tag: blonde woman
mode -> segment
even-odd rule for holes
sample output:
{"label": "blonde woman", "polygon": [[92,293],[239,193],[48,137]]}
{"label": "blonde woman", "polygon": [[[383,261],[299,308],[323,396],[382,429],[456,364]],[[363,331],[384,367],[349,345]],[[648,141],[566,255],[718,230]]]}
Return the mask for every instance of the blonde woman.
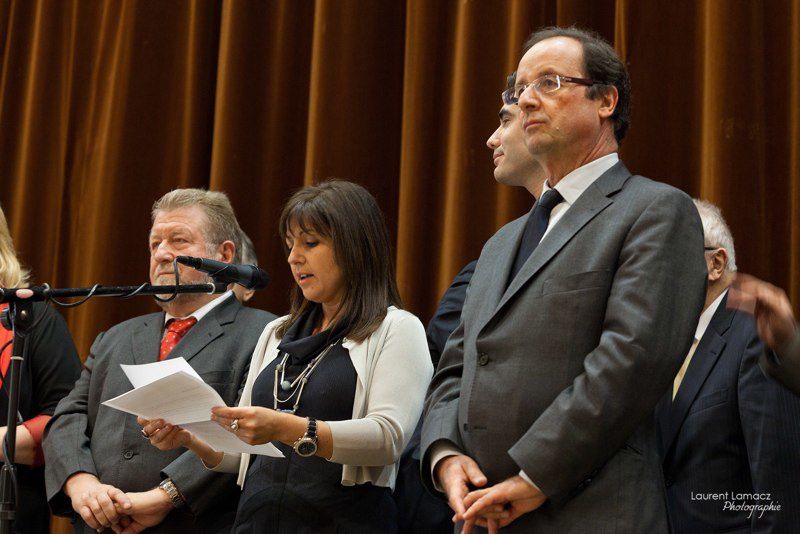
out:
{"label": "blonde woman", "polygon": [[[71,336],[63,318],[49,306],[41,303],[34,303],[34,326],[28,343],[27,358],[22,362],[17,424],[15,460],[18,467],[17,475],[19,494],[16,517],[14,523],[14,532],[32,534],[49,532],[49,515],[44,486],[44,460],[41,444],[45,427],[59,400],[69,392],[80,373],[81,364]],[[21,266],[16,255],[5,216],[0,208],[0,288],[28,287],[29,272]],[[8,390],[5,382],[12,352],[12,332],[0,327],[0,379],[3,383],[0,395],[0,440],[4,439],[7,430]],[[8,308],[8,304],[0,304],[0,313]],[[5,461],[1,448],[0,460]]]}

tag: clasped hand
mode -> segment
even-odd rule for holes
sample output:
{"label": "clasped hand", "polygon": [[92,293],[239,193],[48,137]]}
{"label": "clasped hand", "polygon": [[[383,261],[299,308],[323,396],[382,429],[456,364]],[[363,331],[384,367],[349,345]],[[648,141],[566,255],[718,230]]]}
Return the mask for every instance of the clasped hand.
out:
{"label": "clasped hand", "polygon": [[65,488],[71,500],[73,509],[77,512],[88,526],[100,532],[108,528],[119,534],[133,534],[160,523],[173,507],[165,492],[157,488],[146,492],[138,492],[126,493],[113,486],[101,483],[96,476],[86,473],[78,473],[69,479]]}
{"label": "clasped hand", "polygon": [[[448,503],[455,513],[452,519],[455,522],[464,521],[463,533],[468,534],[475,525],[487,528],[491,534],[506,526],[525,513],[535,510],[544,503],[546,497],[537,489],[519,476],[512,477],[496,485],[484,488],[487,483],[487,479],[474,460],[465,455],[455,455],[442,459],[436,470],[437,477],[443,487],[448,498]],[[470,486],[481,488],[470,492]]]}
{"label": "clasped hand", "polygon": [[130,512],[132,505],[128,496],[121,490],[113,486],[101,483],[97,477],[88,473],[79,473],[72,476],[65,485],[66,494],[70,497],[72,506],[75,512],[79,514],[83,521],[92,528],[99,531],[118,523],[122,515]]}

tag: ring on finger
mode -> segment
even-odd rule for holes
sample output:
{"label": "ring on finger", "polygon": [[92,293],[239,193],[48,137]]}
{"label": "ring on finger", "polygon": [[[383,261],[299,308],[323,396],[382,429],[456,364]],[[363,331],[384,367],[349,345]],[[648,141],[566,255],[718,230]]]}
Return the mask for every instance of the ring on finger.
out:
{"label": "ring on finger", "polygon": [[143,428],[141,430],[141,434],[144,439],[150,439],[151,435]]}
{"label": "ring on finger", "polygon": [[237,418],[232,421],[230,425],[230,429],[234,432],[236,432],[239,428],[239,419]]}

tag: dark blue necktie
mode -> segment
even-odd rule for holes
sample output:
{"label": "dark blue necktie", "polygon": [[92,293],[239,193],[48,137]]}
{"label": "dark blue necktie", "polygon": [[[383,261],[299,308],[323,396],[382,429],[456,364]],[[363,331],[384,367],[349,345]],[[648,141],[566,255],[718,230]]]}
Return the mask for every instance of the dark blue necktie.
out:
{"label": "dark blue necktie", "polygon": [[513,280],[528,258],[533,252],[538,245],[544,235],[548,225],[551,212],[554,207],[564,200],[561,195],[556,189],[549,189],[544,193],[536,204],[532,213],[527,220],[526,224],[509,279],[509,284]]}

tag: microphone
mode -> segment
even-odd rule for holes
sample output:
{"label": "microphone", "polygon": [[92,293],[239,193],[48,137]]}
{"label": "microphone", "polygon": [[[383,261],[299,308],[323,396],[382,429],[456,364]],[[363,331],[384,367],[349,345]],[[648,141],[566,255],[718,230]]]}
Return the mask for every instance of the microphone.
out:
{"label": "microphone", "polygon": [[253,265],[246,265],[226,263],[206,258],[201,258],[185,256],[177,256],[176,261],[180,263],[209,274],[216,282],[229,283],[236,283],[248,289],[262,289],[267,286],[269,279],[268,274],[263,270]]}

